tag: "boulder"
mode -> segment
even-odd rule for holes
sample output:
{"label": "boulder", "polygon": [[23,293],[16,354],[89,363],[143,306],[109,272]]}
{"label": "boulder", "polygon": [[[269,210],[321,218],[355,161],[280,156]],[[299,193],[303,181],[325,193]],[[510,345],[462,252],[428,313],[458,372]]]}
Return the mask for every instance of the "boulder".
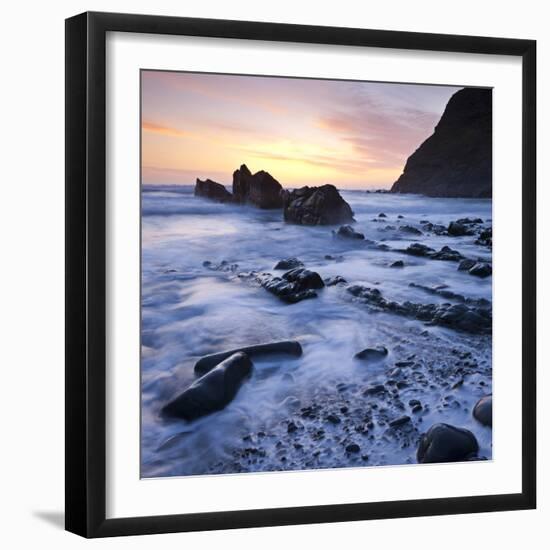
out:
{"label": "boulder", "polygon": [[382,346],[379,346],[371,348],[367,348],[355,354],[353,358],[365,361],[376,361],[380,360],[384,358],[388,355],[388,351],[386,347]]}
{"label": "boulder", "polygon": [[316,289],[320,289],[325,286],[322,279],[318,273],[304,268],[297,268],[286,272],[282,278],[294,284],[299,290]]}
{"label": "boulder", "polygon": [[283,259],[276,263],[273,269],[276,270],[289,270],[305,266],[300,260],[294,257],[290,257],[292,258]]}
{"label": "boulder", "polygon": [[439,423],[434,425],[421,437],[417,451],[417,459],[419,463],[430,463],[453,462],[464,461],[476,456],[479,450],[479,445],[473,433],[468,430],[443,423]]}
{"label": "boulder", "polygon": [[402,232],[415,235],[422,235],[422,231],[410,225],[404,225],[399,227],[399,230]]}
{"label": "boulder", "polygon": [[233,195],[236,202],[243,204],[251,204],[260,208],[265,209],[281,208],[283,204],[281,194],[283,189],[280,183],[268,173],[264,171],[260,171],[254,174],[250,172],[247,166],[243,164],[240,168],[233,173]]}
{"label": "boulder", "polygon": [[181,418],[190,421],[222,409],[234,399],[244,379],[250,375],[253,365],[249,357],[244,353],[238,352],[225,359],[209,372],[197,380],[175,399],[164,406],[161,412],[164,416]]}
{"label": "boulder", "polygon": [[333,286],[341,284],[347,284],[347,280],[343,277],[339,275],[337,275],[332,277],[328,277],[325,281],[325,285],[328,286]]}
{"label": "boulder", "polygon": [[448,261],[452,261],[457,262],[464,258],[459,252],[447,246],[443,246],[438,252],[432,254],[431,258],[437,260]]}
{"label": "boulder", "polygon": [[270,343],[239,347],[234,349],[205,356],[198,360],[194,366],[194,370],[198,375],[202,375],[210,371],[220,363],[229,357],[239,352],[245,353],[249,358],[258,358],[273,355],[283,354],[298,357],[302,355],[302,348],[299,342],[295,341],[281,341]]}
{"label": "boulder", "polygon": [[463,259],[459,264],[457,269],[460,271],[468,271],[477,263],[475,260],[469,259]]}
{"label": "boulder", "polygon": [[286,190],[282,192],[284,213],[284,219],[286,222],[304,225],[324,225],[347,224],[355,221],[353,217],[353,212],[350,206],[341,196],[335,186],[327,184],[319,187],[304,187],[290,191]]}
{"label": "boulder", "polygon": [[492,395],[488,395],[483,397],[478,401],[474,407],[473,412],[473,416],[482,424],[486,426],[492,427]]}
{"label": "boulder", "polygon": [[336,236],[340,238],[354,239],[365,240],[364,234],[356,231],[354,229],[351,225],[344,225],[339,228],[335,233],[335,237]]}
{"label": "boulder", "polygon": [[468,225],[476,224],[480,224],[484,221],[480,218],[471,218],[465,217],[467,218],[461,218],[457,220],[456,219],[457,223]]}
{"label": "boulder", "polygon": [[231,202],[233,198],[230,192],[221,184],[208,179],[204,180],[197,178],[194,191],[195,196],[197,196],[220,202]]}
{"label": "boulder", "polygon": [[390,265],[391,268],[402,268],[404,267],[404,263],[402,260],[398,260],[396,261],[395,261],[391,264]]}
{"label": "boulder", "polygon": [[430,256],[435,252],[435,250],[421,243],[414,243],[409,245],[407,249],[404,250],[404,252],[410,255],[425,257]]}
{"label": "boulder", "polygon": [[406,415],[405,415],[390,421],[389,424],[390,427],[399,427],[409,423],[411,420],[410,416]]}
{"label": "boulder", "polygon": [[[348,287],[347,291],[357,300],[377,309],[416,319],[432,325],[438,325],[475,334],[490,334],[492,330],[492,310],[490,302],[482,299],[476,300],[464,300],[468,303],[453,304],[449,303],[429,304],[416,303],[407,301],[401,303],[385,299],[379,289],[356,284]],[[452,294],[457,297],[460,295]]]}
{"label": "boulder", "polygon": [[456,221],[451,221],[447,229],[447,233],[452,236],[463,236],[472,234],[471,230],[465,225]]}
{"label": "boulder", "polygon": [[444,112],[432,135],[426,139],[406,161],[403,173],[393,185],[391,189],[392,193],[417,193],[437,197],[465,197],[488,198],[492,196],[492,90],[479,88],[464,88],[453,95],[448,102]]}
{"label": "boulder", "polygon": [[304,268],[298,268],[285,273],[281,278],[267,273],[254,274],[253,276],[258,283],[269,292],[273,294],[286,303],[294,304],[303,300],[317,297],[316,289],[323,288],[325,285],[319,274]]}
{"label": "boulder", "polygon": [[486,278],[492,274],[492,268],[491,264],[483,262],[478,262],[469,269],[469,273],[478,277],[482,278]]}

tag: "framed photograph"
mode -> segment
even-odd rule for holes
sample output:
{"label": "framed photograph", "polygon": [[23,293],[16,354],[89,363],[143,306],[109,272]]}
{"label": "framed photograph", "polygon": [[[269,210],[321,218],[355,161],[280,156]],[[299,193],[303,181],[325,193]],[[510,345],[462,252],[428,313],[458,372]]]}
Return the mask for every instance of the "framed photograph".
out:
{"label": "framed photograph", "polygon": [[535,507],[535,367],[535,104],[536,44],[529,40],[86,12],[66,20],[66,529],[83,536],[95,537],[527,509]]}

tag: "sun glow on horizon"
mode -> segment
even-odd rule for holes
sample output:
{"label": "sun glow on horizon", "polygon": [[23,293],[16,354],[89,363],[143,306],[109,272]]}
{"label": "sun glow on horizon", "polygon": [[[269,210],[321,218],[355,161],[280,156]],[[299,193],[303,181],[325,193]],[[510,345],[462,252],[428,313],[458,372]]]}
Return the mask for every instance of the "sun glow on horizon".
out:
{"label": "sun glow on horizon", "polygon": [[193,184],[196,178],[209,178],[230,186],[233,172],[244,163],[253,171],[266,170],[285,187],[330,183],[343,188],[388,188],[399,176],[409,155],[432,133],[449,98],[458,88],[437,86],[318,80],[150,71],[142,71],[142,184]]}

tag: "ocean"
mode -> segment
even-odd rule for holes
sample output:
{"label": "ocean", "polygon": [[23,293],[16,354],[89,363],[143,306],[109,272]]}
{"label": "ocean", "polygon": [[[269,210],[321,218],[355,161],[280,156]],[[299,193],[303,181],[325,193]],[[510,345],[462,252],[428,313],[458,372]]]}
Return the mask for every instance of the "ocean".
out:
{"label": "ocean", "polygon": [[[475,237],[440,235],[425,230],[425,221],[446,226],[458,218],[482,218],[482,227],[492,227],[492,201],[487,199],[450,199],[358,191],[340,191],[355,213],[354,229],[365,235],[365,240],[335,238],[332,226],[305,227],[284,223],[281,211],[218,203],[193,196],[193,186],[144,186],[142,192],[142,384],[142,477],[153,477],[415,464],[418,437],[434,423],[443,422],[471,430],[479,441],[481,457],[492,458],[491,431],[472,418],[472,408],[480,397],[492,392],[491,335],[467,333],[389,312],[355,301],[343,284],[322,288],[316,298],[288,305],[239,273],[257,271],[280,274],[272,269],[279,260],[294,256],[325,279],[339,275],[351,283],[378,289],[386,300],[424,304],[449,302],[449,298],[425,289],[446,289],[467,299],[492,301],[492,277],[479,278],[457,269],[457,263],[407,255],[400,251],[416,241],[437,250],[446,245],[466,256],[491,262],[491,249],[475,243]],[[194,381],[193,365],[201,356],[242,346],[281,340],[299,340],[305,353],[299,358],[279,357],[254,361],[254,371],[227,408],[191,422],[161,418],[160,408]],[[390,353],[383,361],[366,365],[352,358],[356,352],[371,346],[385,346]],[[380,383],[393,388],[385,397],[365,396],[364,389]],[[394,430],[389,423],[405,414],[411,418],[408,429]],[[408,402],[420,400],[423,411],[413,415]],[[417,227],[422,234],[405,233],[401,226]],[[390,268],[397,259],[404,261],[404,268]],[[346,452],[350,444],[357,444],[360,452]],[[338,422],[326,422],[328,415],[338,416]],[[291,422],[299,428],[290,435],[288,427]],[[400,361],[411,365],[395,368]],[[225,269],[212,269],[224,262]]]}

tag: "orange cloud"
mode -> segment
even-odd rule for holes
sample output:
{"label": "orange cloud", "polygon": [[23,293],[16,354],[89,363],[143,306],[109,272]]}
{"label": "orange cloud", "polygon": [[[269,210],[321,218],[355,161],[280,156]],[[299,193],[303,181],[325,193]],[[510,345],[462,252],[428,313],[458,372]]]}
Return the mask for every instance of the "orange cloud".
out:
{"label": "orange cloud", "polygon": [[166,126],[158,124],[148,121],[142,121],[142,131],[147,132],[159,134],[167,136],[176,137],[187,137],[191,135],[189,132],[186,132],[173,127]]}

